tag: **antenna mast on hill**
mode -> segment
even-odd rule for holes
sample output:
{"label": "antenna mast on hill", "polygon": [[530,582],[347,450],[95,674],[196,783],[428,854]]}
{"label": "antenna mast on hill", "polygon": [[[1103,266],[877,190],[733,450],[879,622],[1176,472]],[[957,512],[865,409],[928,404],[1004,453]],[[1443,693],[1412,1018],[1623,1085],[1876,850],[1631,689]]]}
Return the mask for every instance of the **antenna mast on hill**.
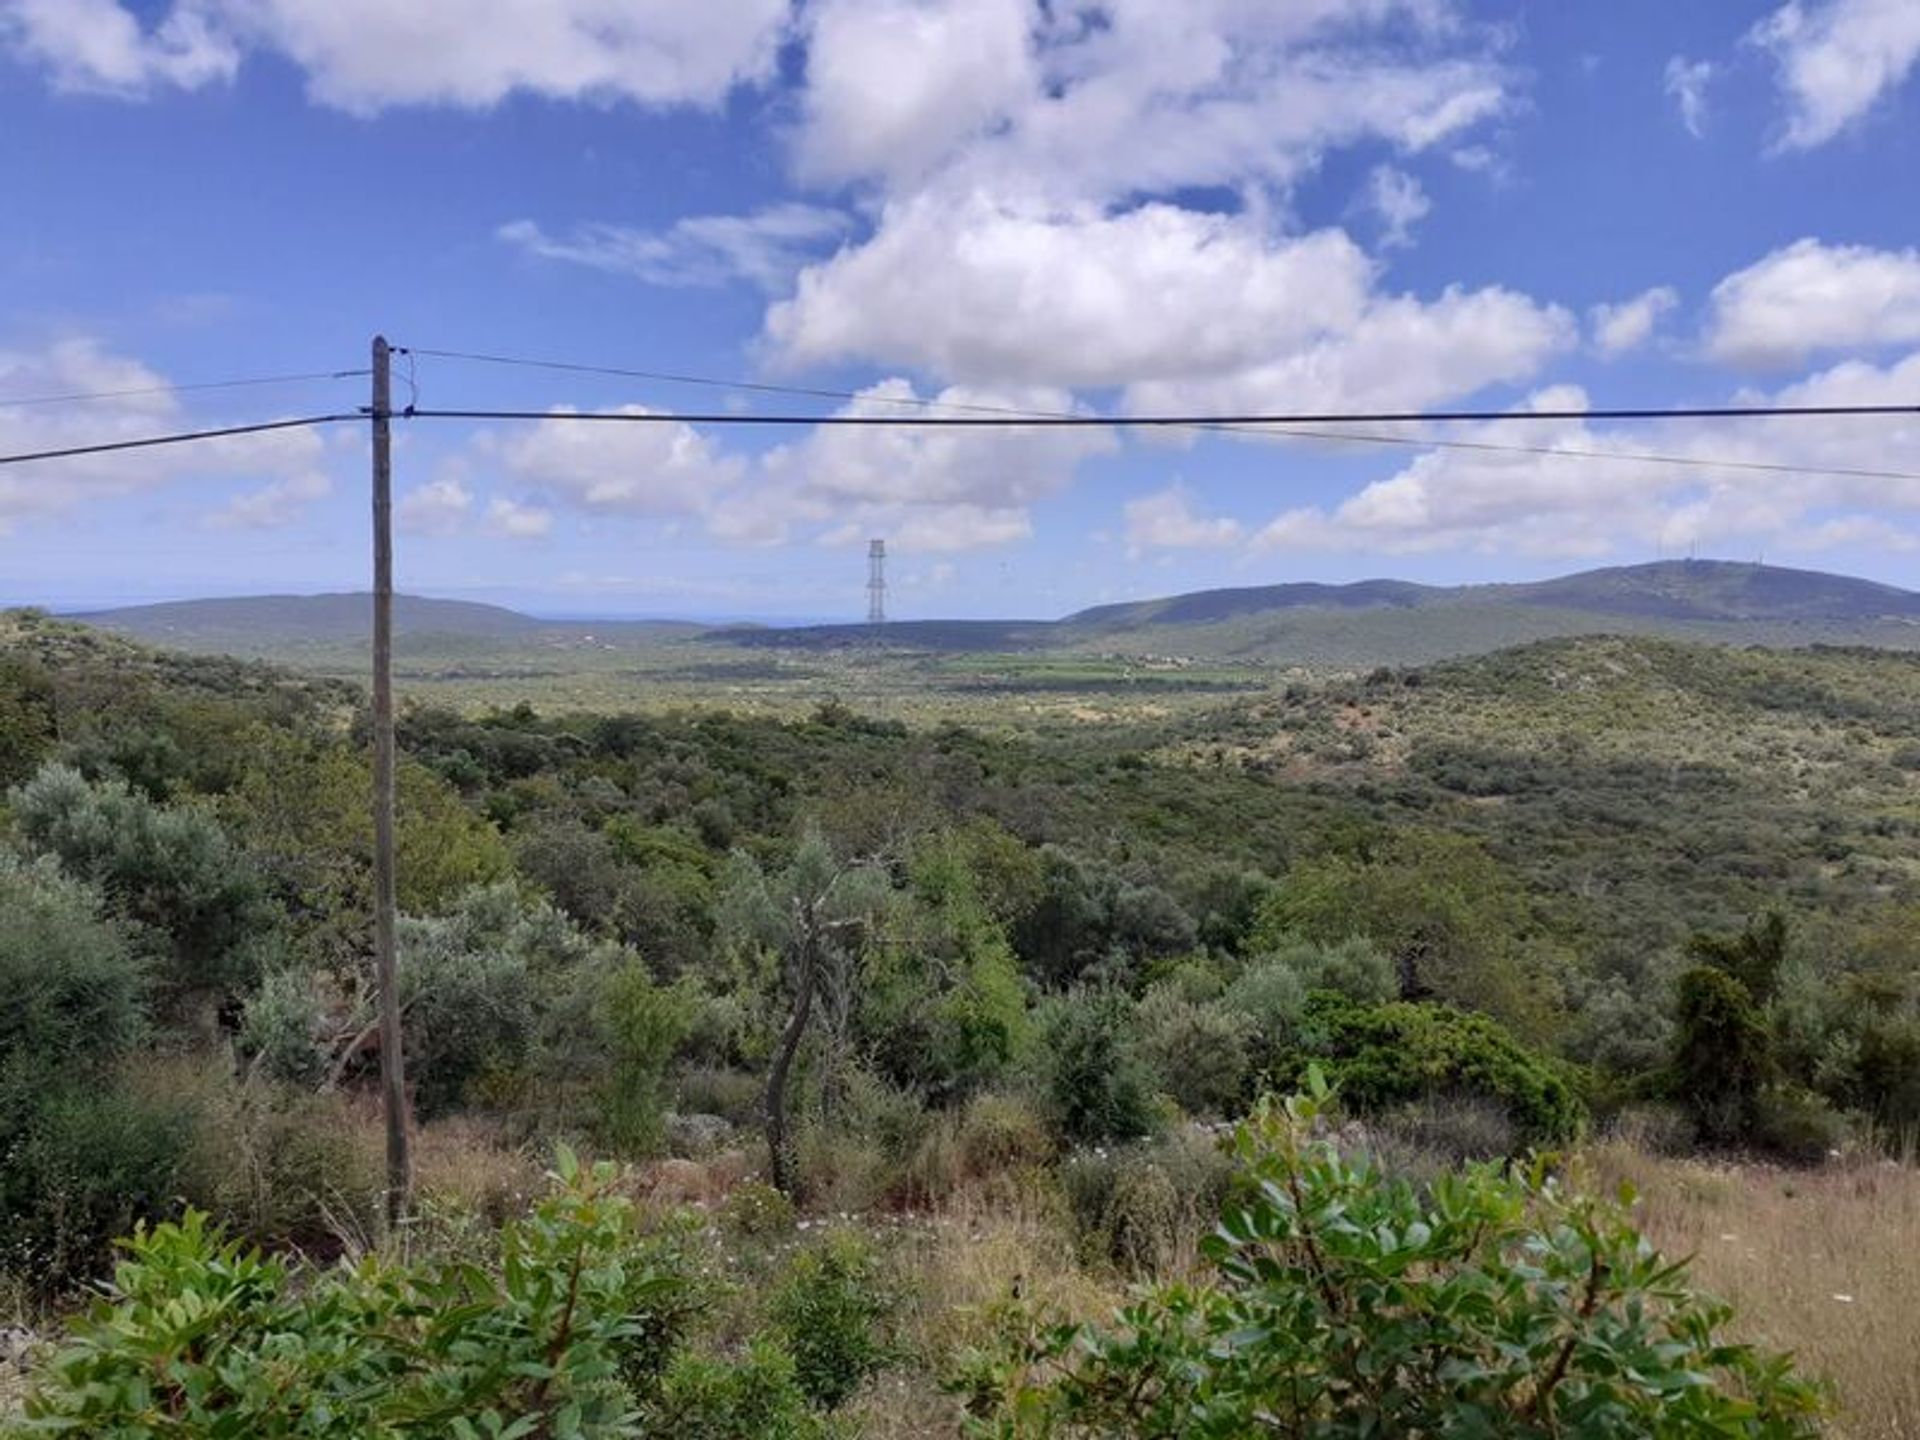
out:
{"label": "antenna mast on hill", "polygon": [[869,578],[868,582],[869,600],[868,623],[875,626],[884,625],[886,617],[885,541],[877,538],[871,541],[869,549]]}

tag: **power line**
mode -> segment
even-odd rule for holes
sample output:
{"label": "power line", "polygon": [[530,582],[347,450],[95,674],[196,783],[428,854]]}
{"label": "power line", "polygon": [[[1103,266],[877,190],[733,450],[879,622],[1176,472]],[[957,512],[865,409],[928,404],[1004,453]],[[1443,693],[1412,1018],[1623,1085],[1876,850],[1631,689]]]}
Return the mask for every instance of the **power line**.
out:
{"label": "power line", "polygon": [[[688,374],[450,350],[395,347],[403,353],[504,365],[790,396],[959,410],[1056,425],[1099,426],[1153,426],[1207,428],[1254,425],[1501,422],[1519,420],[1640,420],[1866,416],[1879,415],[1920,416],[1920,403],[1900,405],[1657,407],[1507,411],[1360,412],[1251,415],[1105,417],[1056,412],[1035,412],[993,405],[732,380]],[[816,417],[729,415],[707,417],[677,416],[688,423],[809,424],[835,423],[956,425],[996,423],[937,417],[916,421],[878,417]],[[480,412],[421,412],[421,416],[491,418]],[[1399,443],[1397,437],[1377,437],[1389,443]]]}
{"label": "power line", "polygon": [[[1914,472],[1635,452],[1604,451],[1566,447],[1300,428],[1274,423],[1252,424],[1216,419],[1189,423],[1188,428],[1212,433],[1291,438],[1340,443],[1481,452],[1856,479],[1920,480]],[[549,360],[491,353],[417,347],[402,353],[506,366],[586,374],[786,396],[975,413],[1024,420],[1046,419],[1096,425],[1134,422],[918,396],[892,396],[841,390],[733,380],[682,373]],[[1571,412],[1585,419],[1612,418],[1617,412]],[[1745,416],[1763,413],[1750,407],[1726,412]],[[1892,413],[1920,412],[1920,407],[1890,407]],[[1815,413],[1808,407],[1796,407],[1792,414]],[[1497,419],[1525,418],[1501,411]],[[1547,412],[1525,412],[1544,419]]]}
{"label": "power line", "polygon": [[320,415],[145,437],[0,456],[0,466],[162,446],[365,419],[363,414],[333,413]]}
{"label": "power line", "polygon": [[594,412],[491,409],[420,409],[409,412],[413,418],[473,420],[546,420],[628,423],[679,423],[697,425],[928,428],[1233,428],[1335,424],[1505,423],[1515,421],[1572,420],[1591,421],[1902,416],[1920,417],[1920,405],[1834,405],[1826,406],[1698,407],[1504,411],[1464,410],[1419,412],[1267,413],[1213,415],[1159,414],[1124,416],[1016,413],[996,416],[923,414],[903,416],[670,412]]}
{"label": "power line", "polygon": [[365,368],[357,369],[291,374],[111,390],[24,397],[0,398],[0,407],[9,408],[48,404],[86,402],[166,394],[188,393],[352,378],[369,374]]}

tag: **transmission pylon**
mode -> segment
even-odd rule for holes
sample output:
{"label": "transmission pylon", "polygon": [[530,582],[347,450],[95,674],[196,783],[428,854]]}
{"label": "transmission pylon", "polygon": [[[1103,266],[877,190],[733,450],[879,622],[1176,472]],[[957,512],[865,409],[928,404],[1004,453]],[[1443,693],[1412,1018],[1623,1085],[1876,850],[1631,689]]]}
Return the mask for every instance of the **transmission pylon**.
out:
{"label": "transmission pylon", "polygon": [[868,585],[869,597],[868,624],[877,626],[885,624],[886,618],[886,588],[885,567],[886,557],[884,540],[876,538],[871,541],[869,549],[869,576]]}

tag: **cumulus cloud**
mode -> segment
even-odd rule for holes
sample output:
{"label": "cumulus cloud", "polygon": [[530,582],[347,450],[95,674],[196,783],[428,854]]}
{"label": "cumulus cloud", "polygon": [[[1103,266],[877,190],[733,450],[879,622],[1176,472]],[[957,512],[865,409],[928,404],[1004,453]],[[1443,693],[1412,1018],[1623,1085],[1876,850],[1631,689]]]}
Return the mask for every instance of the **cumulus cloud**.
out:
{"label": "cumulus cloud", "polygon": [[[804,532],[831,544],[863,543],[876,534],[901,551],[958,551],[1006,543],[1031,534],[1030,506],[1067,488],[1083,461],[1114,451],[1117,439],[1105,428],[974,428],[970,429],[821,428],[799,443],[768,453],[755,483],[721,504],[709,521],[714,535],[738,543],[776,543]],[[908,380],[894,378],[869,387],[837,413],[852,415],[890,415],[935,406],[948,408],[985,407],[1028,414],[1071,413],[1081,409],[1064,390],[952,387],[922,397]]]}
{"label": "cumulus cloud", "polygon": [[551,236],[534,221],[521,219],[501,226],[497,237],[539,258],[578,264],[662,286],[715,286],[742,279],[769,291],[785,289],[796,270],[846,233],[851,220],[843,211],[793,202],[769,206],[746,216],[717,215],[685,217],[663,231],[600,223],[582,225],[564,237]]}
{"label": "cumulus cloud", "polygon": [[[1886,458],[1920,445],[1920,418],[1874,424],[1785,418],[1771,421],[1705,422],[1660,427],[1597,426],[1581,420],[1499,422],[1448,433],[1448,438],[1479,444],[1550,447],[1609,458],[1557,458],[1492,450],[1432,450],[1331,508],[1303,507],[1279,514],[1253,538],[1255,548],[1396,554],[1445,550],[1593,557],[1627,546],[1639,549],[1738,543],[1781,545],[1892,545],[1907,531],[1889,516],[1920,516],[1920,481],[1903,478]],[[1850,361],[1764,397],[1788,405],[1884,404],[1920,385],[1920,354],[1886,368]],[[1576,386],[1538,391],[1523,409],[1584,409],[1587,397]],[[1806,467],[1806,472],[1736,469],[1724,463]],[[1647,459],[1650,455],[1675,457],[1682,465]]]}
{"label": "cumulus cloud", "polygon": [[[259,525],[293,517],[304,502],[325,493],[324,448],[318,432],[287,430],[180,446],[71,458],[0,470],[0,533],[29,517],[53,515],[183,480],[254,481],[268,488],[250,502],[236,502],[235,521]],[[144,436],[218,421],[186,412],[178,395],[165,392],[167,377],[136,358],[115,353],[95,339],[75,335],[36,349],[0,349],[0,401],[53,395],[125,392],[106,400],[77,404],[0,406],[0,453],[35,452]]]}
{"label": "cumulus cloud", "polygon": [[789,24],[789,0],[723,0],[696,6],[677,0],[282,0],[175,0],[149,25],[118,0],[0,0],[0,33],[18,53],[45,66],[61,86],[138,95],[165,84],[189,89],[231,77],[249,51],[278,55],[303,69],[314,100],[362,115],[406,103],[486,107],[517,91],[559,99],[623,100],[649,105],[717,105],[735,86],[769,78]]}
{"label": "cumulus cloud", "polygon": [[1884,346],[1920,342],[1920,250],[1886,251],[1863,246],[1826,245],[1809,237],[1776,251],[1720,282],[1713,291],[1705,346],[1710,357],[1736,366],[1781,367],[1823,350]]}
{"label": "cumulus cloud", "polygon": [[1920,59],[1920,7],[1907,0],[1790,0],[1751,30],[1749,39],[1773,54],[1789,112],[1779,147],[1790,150],[1811,149],[1828,142],[1867,115],[1877,102],[1901,85]]}
{"label": "cumulus cloud", "polygon": [[1373,267],[1366,254],[1339,230],[1294,237],[1274,236],[1254,217],[1207,213],[1155,202],[1117,215],[1084,209],[1035,213],[976,195],[953,199],[928,193],[888,206],[872,240],[802,273],[795,296],[770,307],[765,328],[777,359],[794,366],[855,359],[912,365],[971,384],[1000,380],[1039,385],[1105,386],[1136,378],[1229,371],[1353,321],[1364,311]]}
{"label": "cumulus cloud", "polygon": [[326,475],[308,472],[278,480],[238,497],[211,515],[208,521],[217,528],[264,529],[286,528],[304,518],[308,507],[331,492],[331,484]]}
{"label": "cumulus cloud", "polygon": [[1568,312],[1498,287],[1470,291],[1452,287],[1430,301],[1409,295],[1374,295],[1348,324],[1319,333],[1269,359],[1218,377],[1149,381],[1128,387],[1123,402],[1132,413],[1259,413],[1369,409],[1417,410],[1465,396],[1495,384],[1524,382],[1552,357],[1573,347],[1578,327]]}
{"label": "cumulus cloud", "polygon": [[[704,512],[745,474],[746,461],[727,454],[704,434],[681,422],[591,422],[543,420],[504,440],[487,439],[480,442],[481,454],[494,459],[519,482],[550,500],[591,511],[643,517],[685,516]],[[632,404],[601,413],[641,416],[657,413]],[[553,415],[578,414],[571,407],[555,407]]]}
{"label": "cumulus cloud", "polygon": [[231,78],[239,66],[240,52],[231,36],[224,35],[199,8],[176,7],[149,30],[116,0],[0,0],[0,41],[24,58],[44,66],[58,89],[136,97],[167,86],[190,89]]}
{"label": "cumulus cloud", "polygon": [[1415,177],[1390,165],[1376,166],[1370,174],[1367,193],[1368,205],[1382,222],[1381,244],[1389,248],[1411,244],[1413,227],[1431,212],[1431,201]]}
{"label": "cumulus cloud", "polygon": [[1228,517],[1207,517],[1195,511],[1193,495],[1178,483],[1164,490],[1130,500],[1123,506],[1124,538],[1129,556],[1136,558],[1150,550],[1176,548],[1225,548],[1237,545],[1245,534],[1239,521]]}
{"label": "cumulus cloud", "polygon": [[1677,54],[1669,59],[1664,74],[1665,93],[1675,101],[1683,124],[1689,133],[1697,138],[1703,135],[1707,109],[1707,90],[1716,73],[1716,67],[1709,61],[1689,61]]}
{"label": "cumulus cloud", "polygon": [[807,79],[798,149],[804,173],[822,179],[880,178],[896,190],[940,172],[957,187],[1096,201],[1199,185],[1292,181],[1334,146],[1374,137],[1411,152],[1445,141],[1504,108],[1506,75],[1496,62],[1453,43],[1464,28],[1443,0],[1180,0],[1127,0],[1105,5],[1041,5],[1032,0],[820,0],[809,8]]}
{"label": "cumulus cloud", "polygon": [[456,532],[471,513],[474,502],[473,494],[456,476],[441,477],[415,488],[402,496],[395,506],[395,523],[405,532],[430,535],[444,535]]}
{"label": "cumulus cloud", "polygon": [[1589,316],[1595,345],[1604,356],[1612,357],[1636,349],[1649,339],[1662,317],[1677,306],[1679,297],[1673,287],[1661,286],[1649,289],[1623,302],[1593,306]]}
{"label": "cumulus cloud", "polygon": [[490,502],[486,515],[486,525],[490,533],[507,538],[530,539],[542,537],[550,533],[554,518],[551,511],[500,496]]}

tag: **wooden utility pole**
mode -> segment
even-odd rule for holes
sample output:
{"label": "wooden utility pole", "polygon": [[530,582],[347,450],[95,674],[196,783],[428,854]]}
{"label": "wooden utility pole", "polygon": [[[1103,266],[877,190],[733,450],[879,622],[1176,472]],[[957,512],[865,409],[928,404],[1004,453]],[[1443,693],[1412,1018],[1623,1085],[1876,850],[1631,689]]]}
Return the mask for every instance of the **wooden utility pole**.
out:
{"label": "wooden utility pole", "polygon": [[387,1153],[386,1215],[391,1228],[407,1214],[411,1187],[410,1120],[405,1083],[400,997],[397,988],[395,846],[395,736],[392,689],[392,547],[390,346],[383,336],[372,340],[372,407],[373,637],[372,654],[375,973],[378,994],[382,1091]]}

